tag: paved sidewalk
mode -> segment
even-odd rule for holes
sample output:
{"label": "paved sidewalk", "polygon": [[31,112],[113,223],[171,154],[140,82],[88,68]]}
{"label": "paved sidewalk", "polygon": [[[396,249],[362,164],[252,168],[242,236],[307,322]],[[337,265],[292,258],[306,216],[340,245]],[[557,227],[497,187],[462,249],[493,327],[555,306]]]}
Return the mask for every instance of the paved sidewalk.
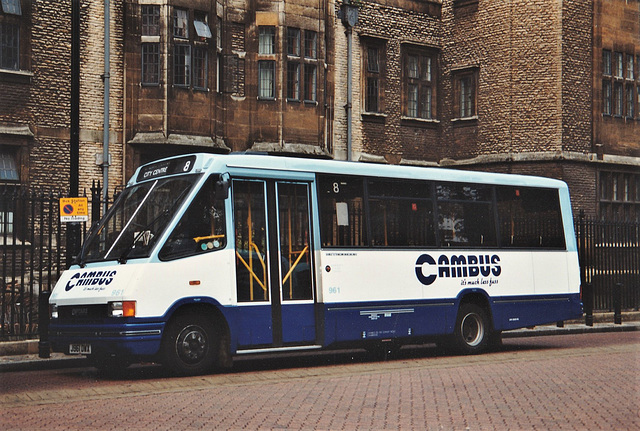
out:
{"label": "paved sidewalk", "polygon": [[[13,342],[0,342],[0,372],[23,371],[64,368],[85,367],[89,362],[85,356],[71,356],[58,353],[52,353],[49,359],[38,358],[38,340],[28,340]],[[533,337],[538,336],[572,334],[633,331],[640,331],[640,312],[625,312],[622,316],[623,324],[613,324],[613,313],[603,313],[594,315],[594,326],[585,326],[584,320],[567,322],[562,328],[555,325],[543,325],[534,327],[503,332],[503,338]]]}

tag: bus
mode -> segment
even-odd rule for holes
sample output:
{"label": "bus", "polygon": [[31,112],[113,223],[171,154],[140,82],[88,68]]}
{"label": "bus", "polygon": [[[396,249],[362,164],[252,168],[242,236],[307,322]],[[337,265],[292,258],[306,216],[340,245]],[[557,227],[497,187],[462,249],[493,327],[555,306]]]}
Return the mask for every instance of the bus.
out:
{"label": "bus", "polygon": [[88,234],[75,264],[62,274],[50,296],[50,339],[53,351],[87,356],[104,369],[137,362],[155,361],[182,375],[200,374],[230,366],[236,355],[335,348],[374,348],[378,346],[437,342],[463,354],[479,353],[499,343],[503,331],[581,317],[579,264],[568,187],[563,181],[540,177],[409,166],[385,165],[250,154],[192,154],[159,160],[139,167],[110,209]]}

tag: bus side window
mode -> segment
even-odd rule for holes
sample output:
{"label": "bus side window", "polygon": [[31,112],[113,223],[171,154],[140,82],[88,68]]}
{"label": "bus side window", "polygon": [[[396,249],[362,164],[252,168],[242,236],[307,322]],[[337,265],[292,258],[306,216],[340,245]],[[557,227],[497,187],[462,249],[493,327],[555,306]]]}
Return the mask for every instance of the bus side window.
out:
{"label": "bus side window", "polygon": [[364,192],[363,179],[355,177],[331,175],[319,175],[318,192],[320,201],[321,233],[322,246],[342,246],[361,247],[367,245],[366,234],[366,225],[364,205]]}
{"label": "bus side window", "polygon": [[368,181],[368,193],[369,213],[371,228],[371,244],[375,247],[416,247],[435,246],[435,238],[431,182],[382,179],[369,179]]}
{"label": "bus side window", "polygon": [[492,187],[488,186],[465,183],[441,183],[436,185],[436,191],[438,203],[438,224],[441,246],[446,247],[493,247],[497,245],[495,222],[493,207]]}
{"label": "bus side window", "polygon": [[180,258],[200,253],[221,249],[226,246],[225,215],[224,200],[216,198],[215,187],[217,177],[212,176],[202,187],[163,247],[159,254],[160,260],[167,260]]}
{"label": "bus side window", "polygon": [[497,205],[501,236],[501,246],[518,248],[565,248],[564,232],[560,210],[558,191],[554,189],[547,189],[526,187],[500,186],[496,188],[497,200]]}

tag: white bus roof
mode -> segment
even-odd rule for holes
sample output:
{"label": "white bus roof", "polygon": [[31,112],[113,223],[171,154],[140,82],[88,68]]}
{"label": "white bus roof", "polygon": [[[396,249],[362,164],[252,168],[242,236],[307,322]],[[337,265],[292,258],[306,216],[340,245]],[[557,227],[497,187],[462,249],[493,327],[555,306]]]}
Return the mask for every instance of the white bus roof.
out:
{"label": "white bus roof", "polygon": [[545,177],[485,172],[434,167],[428,167],[401,165],[389,165],[361,162],[337,161],[333,160],[264,155],[245,153],[233,153],[228,155],[200,153],[183,155],[154,161],[138,168],[127,185],[134,185],[141,169],[164,161],[192,156],[197,156],[192,173],[213,172],[222,173],[232,171],[236,172],[244,169],[254,171],[258,170],[292,172],[318,173],[406,179],[427,180],[513,185],[528,187],[567,188],[566,184],[562,181]]}

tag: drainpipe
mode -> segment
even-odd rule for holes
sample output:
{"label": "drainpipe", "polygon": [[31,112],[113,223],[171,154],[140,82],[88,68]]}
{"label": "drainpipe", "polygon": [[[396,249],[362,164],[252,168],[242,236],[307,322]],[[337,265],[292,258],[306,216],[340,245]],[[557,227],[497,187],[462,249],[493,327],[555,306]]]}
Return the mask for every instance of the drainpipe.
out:
{"label": "drainpipe", "polygon": [[104,0],[104,73],[103,77],[104,85],[104,121],[103,126],[104,130],[103,135],[103,159],[102,163],[103,177],[103,215],[106,214],[108,197],[109,195],[108,189],[109,167],[109,109],[110,83],[110,0]]}
{"label": "drainpipe", "polygon": [[346,27],[347,43],[347,103],[345,107],[347,120],[347,160],[352,162],[352,77],[352,51],[353,27],[357,24],[358,16],[358,7],[349,0],[344,0],[341,6],[342,22]]}

